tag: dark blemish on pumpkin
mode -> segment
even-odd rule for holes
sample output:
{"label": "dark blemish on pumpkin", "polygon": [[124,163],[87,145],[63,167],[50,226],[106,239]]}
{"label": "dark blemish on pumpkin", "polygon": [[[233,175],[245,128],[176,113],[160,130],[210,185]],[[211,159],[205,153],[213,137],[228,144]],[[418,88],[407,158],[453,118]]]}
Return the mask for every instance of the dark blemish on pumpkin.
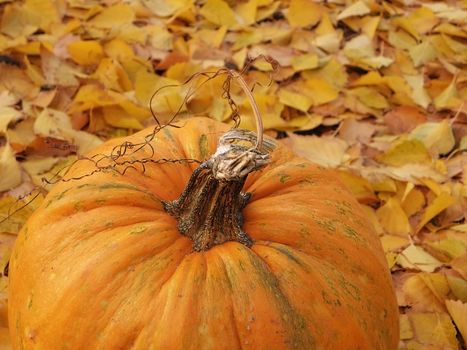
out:
{"label": "dark blemish on pumpkin", "polygon": [[361,300],[360,293],[359,289],[353,284],[346,279],[341,273],[339,276],[339,284],[342,288],[342,289],[347,295],[351,296],[354,300],[359,301]]}
{"label": "dark blemish on pumpkin", "polygon": [[275,296],[274,300],[281,313],[283,322],[284,325],[288,326],[287,331],[288,338],[287,341],[291,343],[291,348],[296,349],[305,349],[309,350],[316,349],[316,342],[313,335],[308,332],[307,325],[304,316],[299,313],[292,306],[282,290],[278,279],[269,269],[268,265],[257,255],[248,250],[248,256],[251,263],[255,270],[258,274],[259,280],[267,290],[268,290]]}
{"label": "dark blemish on pumpkin", "polygon": [[316,181],[314,179],[310,178],[307,178],[299,180],[299,185],[303,186],[310,185],[316,185]]}
{"label": "dark blemish on pumpkin", "polygon": [[322,291],[322,298],[325,303],[329,305],[337,306],[341,306],[342,305],[339,299],[338,298],[334,299],[331,298],[326,291]]}
{"label": "dark blemish on pumpkin", "polygon": [[319,226],[324,229],[329,233],[335,233],[336,231],[336,223],[334,220],[330,219],[321,219],[323,220],[318,220],[316,221]]}
{"label": "dark blemish on pumpkin", "polygon": [[161,202],[154,194],[148,191],[146,191],[137,187],[133,185],[118,183],[108,183],[100,185],[97,186],[99,190],[114,189],[127,189],[136,191],[144,194],[149,196],[153,200],[159,203]]}
{"label": "dark blemish on pumpkin", "polygon": [[285,183],[291,179],[291,176],[287,174],[278,174],[278,176],[280,176],[279,182],[280,181],[281,183]]}
{"label": "dark blemish on pumpkin", "polygon": [[73,208],[77,211],[79,211],[83,209],[84,207],[83,203],[81,202],[83,201],[78,201],[74,203]]}
{"label": "dark blemish on pumpkin", "polygon": [[28,309],[32,309],[33,303],[33,294],[31,293],[28,299],[27,309],[28,307]]}
{"label": "dark blemish on pumpkin", "polygon": [[105,223],[105,228],[110,228],[114,227],[114,222],[110,221],[110,222]]}
{"label": "dark blemish on pumpkin", "polygon": [[162,129],[164,134],[170,141],[175,142],[175,140],[172,133],[166,128],[164,128]]}
{"label": "dark blemish on pumpkin", "polygon": [[306,270],[308,270],[307,266],[296,256],[294,254],[292,251],[290,251],[288,247],[281,245],[271,245],[270,247],[280,252],[285,255],[291,260],[293,261],[298,265]]}
{"label": "dark blemish on pumpkin", "polygon": [[57,201],[64,198],[65,194],[73,188],[70,188],[50,198],[49,202],[45,205],[45,208],[49,207],[54,201]]}
{"label": "dark blemish on pumpkin", "polygon": [[100,205],[104,204],[107,200],[105,199],[96,199],[95,202],[96,204]]}
{"label": "dark blemish on pumpkin", "polygon": [[302,168],[306,168],[309,167],[309,163],[298,163],[300,164],[296,164],[296,167]]}
{"label": "dark blemish on pumpkin", "polygon": [[199,139],[199,147],[200,151],[201,159],[205,159],[209,156],[208,151],[209,153],[208,146],[208,139],[206,135],[204,134],[202,134]]}

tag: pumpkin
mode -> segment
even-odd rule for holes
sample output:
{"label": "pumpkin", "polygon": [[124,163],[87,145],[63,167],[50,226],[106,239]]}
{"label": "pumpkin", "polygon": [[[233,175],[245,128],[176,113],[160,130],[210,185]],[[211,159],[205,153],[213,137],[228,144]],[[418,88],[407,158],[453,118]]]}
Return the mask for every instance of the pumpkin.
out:
{"label": "pumpkin", "polygon": [[[112,170],[95,172],[96,163],[84,160],[76,163],[65,177],[74,181],[59,181],[20,232],[10,261],[9,324],[14,349],[216,349],[373,349],[396,349],[398,341],[398,310],[385,258],[378,238],[358,204],[333,173],[296,156],[279,144],[272,153],[270,163],[265,167],[267,151],[256,155],[255,165],[248,168],[238,156],[246,146],[239,145],[228,161],[237,172],[233,179],[222,173],[222,164],[178,162],[144,162],[145,172],[138,167],[137,159],[208,159],[215,151],[218,140],[228,129],[227,125],[205,118],[192,118],[179,124],[180,128],[163,128],[150,143],[152,147],[137,149],[122,157],[130,167],[123,174]],[[110,154],[122,144],[141,143],[151,131],[144,130],[123,140],[111,140],[97,149],[94,154]],[[232,142],[226,138],[221,148]],[[248,176],[244,173],[261,168]],[[211,170],[215,168],[218,173],[213,177]]]}

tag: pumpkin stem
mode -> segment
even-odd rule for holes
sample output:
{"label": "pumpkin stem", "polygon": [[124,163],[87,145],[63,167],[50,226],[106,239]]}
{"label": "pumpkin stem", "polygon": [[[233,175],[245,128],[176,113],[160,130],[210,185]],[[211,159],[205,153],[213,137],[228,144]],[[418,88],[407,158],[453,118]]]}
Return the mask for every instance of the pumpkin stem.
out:
{"label": "pumpkin stem", "polygon": [[177,200],[164,202],[165,210],[178,220],[178,228],[180,232],[193,240],[193,250],[198,251],[205,251],[216,245],[229,241],[237,241],[247,246],[251,246],[254,241],[242,230],[243,220],[242,210],[249,201],[251,194],[241,192],[248,174],[265,166],[270,160],[269,154],[275,146],[274,141],[267,139],[263,140],[261,149],[254,147],[258,137],[252,132],[238,129],[234,129],[221,136],[216,153],[208,160],[202,163],[193,173],[185,189]]}

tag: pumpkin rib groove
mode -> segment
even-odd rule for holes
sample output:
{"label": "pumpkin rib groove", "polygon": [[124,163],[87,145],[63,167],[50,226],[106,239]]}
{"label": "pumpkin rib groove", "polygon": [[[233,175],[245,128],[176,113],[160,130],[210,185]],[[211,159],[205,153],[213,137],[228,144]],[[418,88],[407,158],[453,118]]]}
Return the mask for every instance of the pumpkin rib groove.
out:
{"label": "pumpkin rib groove", "polygon": [[[318,333],[322,327],[328,327],[325,332],[334,332],[335,337],[340,338],[340,346],[351,338],[354,340],[359,337],[359,345],[366,336],[361,330],[356,320],[347,318],[343,319],[338,317],[338,310],[335,305],[330,305],[322,304],[321,299],[312,300],[319,305],[322,318],[310,324]],[[275,275],[280,272],[284,276],[288,276],[286,275],[295,269],[286,270],[281,268],[284,263],[288,265],[291,260],[301,270],[305,272],[304,275],[308,275],[304,284],[294,286],[295,290],[300,290],[300,288],[304,288],[309,279],[315,282],[325,281],[319,273],[310,274],[310,269],[316,271],[309,266],[307,262],[302,261],[298,264],[297,257],[290,259],[290,254],[286,254],[272,245],[268,246],[261,245],[263,249],[272,250],[283,257],[286,263],[279,262],[276,258],[270,260],[280,267],[273,268],[268,261],[263,258],[259,252],[255,252],[265,263],[277,279],[280,286],[288,287],[292,288],[289,281],[292,277],[288,278]],[[332,342],[336,339],[327,339],[328,343],[323,343],[322,345],[326,344],[325,349],[337,349],[336,344]],[[290,290],[283,290],[284,295],[291,301],[295,300]],[[321,289],[326,284],[322,283],[317,286],[313,285],[314,288]],[[326,318],[323,313],[323,307],[326,308],[328,317]],[[293,280],[297,284],[298,277],[294,273]],[[304,307],[299,302],[295,307]],[[361,349],[373,350],[370,346]],[[313,312],[308,310],[308,314],[313,314]],[[337,347],[340,349],[346,349],[348,348]],[[318,263],[316,267],[321,267]],[[312,290],[309,286],[308,290]],[[307,258],[309,256],[304,254]],[[321,341],[324,342],[323,338]]]}
{"label": "pumpkin rib groove", "polygon": [[[250,265],[254,272],[255,276],[261,284],[261,288],[269,295],[276,311],[280,313],[280,320],[273,321],[281,323],[285,343],[280,346],[285,346],[284,349],[309,350],[315,349],[315,341],[313,335],[308,332],[305,328],[305,321],[303,316],[292,306],[282,290],[276,277],[265,262],[253,250],[235,242],[244,256],[243,258]],[[226,269],[227,275],[233,285],[235,284],[232,273],[226,265]],[[227,259],[231,258],[230,254],[223,254],[221,255],[217,252],[225,264]],[[257,349],[266,350],[270,348],[267,344],[270,340],[266,340],[262,347]],[[256,349],[252,347],[246,347],[246,349]]]}
{"label": "pumpkin rib groove", "polygon": [[[235,329],[235,333],[236,339],[238,343],[240,346],[239,350],[243,350],[239,329],[237,321],[237,318],[235,314],[235,310],[233,297],[234,296],[230,295],[231,311],[231,315]],[[216,254],[218,259],[222,264],[223,271],[230,288],[230,290],[233,290],[232,286],[232,282],[227,272],[227,268],[224,260],[220,254]]]}

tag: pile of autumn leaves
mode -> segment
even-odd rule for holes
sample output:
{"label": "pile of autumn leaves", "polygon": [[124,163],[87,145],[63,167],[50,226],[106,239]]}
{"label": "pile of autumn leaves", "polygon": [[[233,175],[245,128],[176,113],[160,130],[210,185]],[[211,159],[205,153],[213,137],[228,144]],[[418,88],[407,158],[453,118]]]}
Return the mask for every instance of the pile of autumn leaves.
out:
{"label": "pile of autumn leaves", "polygon": [[[42,177],[49,177],[103,140],[132,133],[154,122],[148,107],[152,94],[161,87],[173,86],[159,91],[152,105],[160,122],[168,121],[180,106],[179,117],[205,115],[227,122],[231,112],[227,101],[222,97],[224,77],[220,76],[206,83],[202,76],[185,85],[179,85],[201,69],[213,72],[226,65],[240,70],[245,66],[248,56],[269,55],[281,65],[271,77],[271,65],[259,59],[245,77],[250,84],[267,128],[272,135],[286,131],[288,136],[283,141],[300,154],[321,165],[337,169],[342,178],[362,204],[380,236],[394,279],[401,311],[401,347],[411,349],[457,348],[462,337],[467,337],[467,227],[464,223],[466,195],[464,153],[467,148],[467,74],[464,68],[467,61],[467,3],[463,1],[432,1],[418,5],[411,1],[335,0],[322,1],[302,0],[281,1],[267,0],[234,1],[208,0],[194,5],[192,1],[174,0],[83,1],[26,0],[22,2],[2,2],[0,28],[0,130],[5,140],[0,148],[0,192],[0,215],[6,217],[9,210],[22,205],[15,199],[39,186],[46,192]],[[40,194],[33,202],[0,224],[0,264],[4,266],[19,228],[42,199]],[[245,96],[233,85],[231,91],[242,117],[241,127],[254,129],[253,115]],[[0,340],[6,339],[6,278],[0,278]]]}

